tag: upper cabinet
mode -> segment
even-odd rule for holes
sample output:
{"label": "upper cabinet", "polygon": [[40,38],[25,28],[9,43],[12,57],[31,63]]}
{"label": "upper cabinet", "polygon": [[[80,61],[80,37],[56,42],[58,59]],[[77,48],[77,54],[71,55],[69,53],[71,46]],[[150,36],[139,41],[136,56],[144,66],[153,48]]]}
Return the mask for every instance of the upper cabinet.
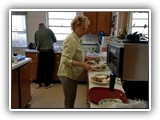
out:
{"label": "upper cabinet", "polygon": [[87,16],[90,21],[90,24],[86,32],[88,34],[96,34],[100,31],[103,31],[106,35],[110,35],[111,30],[112,18],[112,12],[84,12],[84,15]]}
{"label": "upper cabinet", "polygon": [[84,16],[87,16],[90,21],[90,25],[89,25],[87,30],[86,33],[89,34],[89,33],[93,34],[97,34],[97,14],[99,13],[95,12],[84,12]]}
{"label": "upper cabinet", "polygon": [[98,16],[97,19],[98,17],[97,29],[98,33],[100,31],[103,31],[106,35],[110,35],[111,30],[112,18],[112,12],[98,12]]}

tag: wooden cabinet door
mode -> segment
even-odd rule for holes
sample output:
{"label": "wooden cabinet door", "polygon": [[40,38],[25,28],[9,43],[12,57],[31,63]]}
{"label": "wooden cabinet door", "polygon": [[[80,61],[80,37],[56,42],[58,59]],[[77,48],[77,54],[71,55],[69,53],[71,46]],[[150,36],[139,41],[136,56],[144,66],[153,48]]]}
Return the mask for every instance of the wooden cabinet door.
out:
{"label": "wooden cabinet door", "polygon": [[55,59],[54,69],[53,73],[54,71],[53,76],[54,81],[55,80],[59,80],[59,76],[58,78],[57,74],[60,62],[61,57],[61,53],[55,53],[54,58],[55,58],[54,61]]}
{"label": "wooden cabinet door", "polygon": [[19,104],[19,93],[18,89],[19,91],[18,86],[18,69],[16,69],[12,71],[12,75],[11,88],[11,109],[15,109],[20,107]]}
{"label": "wooden cabinet door", "polygon": [[38,57],[38,53],[28,52],[27,52],[24,54],[28,57],[32,58],[31,65],[31,69],[30,76],[31,80],[36,80],[37,71]]}
{"label": "wooden cabinet door", "polygon": [[101,31],[103,31],[106,35],[110,35],[111,29],[112,13],[113,12],[84,12],[84,15],[87,16],[90,21],[90,24],[86,32],[86,34],[92,33],[90,34],[96,34]]}
{"label": "wooden cabinet door", "polygon": [[30,75],[30,63],[29,63],[21,67],[20,68],[20,94],[21,104],[20,102],[21,108],[25,108],[28,103],[30,102],[31,98],[31,89],[30,84],[31,86]]}
{"label": "wooden cabinet door", "polygon": [[38,61],[37,60],[33,60],[31,63],[31,70],[30,75],[31,79],[30,77],[31,80],[36,80],[37,71],[37,67]]}
{"label": "wooden cabinet door", "polygon": [[90,25],[89,25],[87,30],[86,33],[87,34],[91,34],[89,33],[93,34],[97,34],[97,12],[84,12],[84,16],[87,16],[90,21]]}
{"label": "wooden cabinet door", "polygon": [[112,13],[110,12],[98,12],[98,15],[97,20],[98,18],[97,23],[97,32],[102,31],[107,35],[110,35],[111,29],[111,24],[112,20],[111,22],[112,18]]}

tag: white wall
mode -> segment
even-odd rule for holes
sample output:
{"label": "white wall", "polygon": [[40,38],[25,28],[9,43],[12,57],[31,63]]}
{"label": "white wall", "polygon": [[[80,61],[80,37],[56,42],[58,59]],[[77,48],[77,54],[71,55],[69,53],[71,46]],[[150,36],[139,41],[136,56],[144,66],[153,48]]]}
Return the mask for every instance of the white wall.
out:
{"label": "white wall", "polygon": [[42,22],[46,24],[46,12],[36,11],[29,11],[28,13],[27,24],[27,28],[28,32],[27,30],[28,34],[28,43],[33,42],[34,42],[34,34],[38,28],[39,23],[43,23]]}

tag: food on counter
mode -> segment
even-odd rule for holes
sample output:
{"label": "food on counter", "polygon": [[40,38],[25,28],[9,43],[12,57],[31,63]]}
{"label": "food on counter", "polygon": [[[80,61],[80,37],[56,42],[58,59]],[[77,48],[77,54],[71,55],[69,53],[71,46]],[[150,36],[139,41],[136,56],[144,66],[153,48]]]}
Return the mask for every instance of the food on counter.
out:
{"label": "food on counter", "polygon": [[102,84],[108,84],[110,80],[110,76],[108,75],[100,74],[98,74],[96,75],[92,77],[91,76],[91,81],[95,83]]}
{"label": "food on counter", "polygon": [[96,65],[95,61],[88,61],[86,62],[90,65]]}
{"label": "food on counter", "polygon": [[91,70],[94,71],[101,71],[106,69],[107,68],[106,64],[94,64],[96,65],[91,65]]}

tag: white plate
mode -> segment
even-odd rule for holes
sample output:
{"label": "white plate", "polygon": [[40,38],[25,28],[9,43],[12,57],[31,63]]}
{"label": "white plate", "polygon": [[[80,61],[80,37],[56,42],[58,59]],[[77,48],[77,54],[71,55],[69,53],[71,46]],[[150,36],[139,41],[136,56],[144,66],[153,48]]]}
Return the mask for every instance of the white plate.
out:
{"label": "white plate", "polygon": [[91,70],[94,71],[103,71],[107,69],[105,65],[100,64],[96,64],[94,65],[90,65]]}
{"label": "white plate", "polygon": [[112,105],[116,103],[121,103],[123,102],[119,99],[103,99],[99,101],[98,105],[102,108],[108,108]]}
{"label": "white plate", "polygon": [[92,79],[92,76],[91,79],[90,81],[97,84],[109,84],[110,80],[110,77],[106,79],[107,75],[99,74],[95,75],[95,76],[102,79],[102,82],[96,81]]}

